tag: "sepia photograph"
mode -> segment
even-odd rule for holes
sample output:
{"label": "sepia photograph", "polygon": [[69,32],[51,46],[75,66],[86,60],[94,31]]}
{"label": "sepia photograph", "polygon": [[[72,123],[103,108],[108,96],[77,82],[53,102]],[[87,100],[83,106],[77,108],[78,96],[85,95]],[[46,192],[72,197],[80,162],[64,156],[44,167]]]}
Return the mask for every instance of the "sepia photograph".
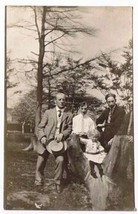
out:
{"label": "sepia photograph", "polygon": [[9,210],[82,211],[135,211],[135,187],[134,134],[134,113],[133,36],[133,6],[42,6],[28,5],[24,6],[16,5],[6,5],[5,10],[5,106],[4,141],[4,209]]}

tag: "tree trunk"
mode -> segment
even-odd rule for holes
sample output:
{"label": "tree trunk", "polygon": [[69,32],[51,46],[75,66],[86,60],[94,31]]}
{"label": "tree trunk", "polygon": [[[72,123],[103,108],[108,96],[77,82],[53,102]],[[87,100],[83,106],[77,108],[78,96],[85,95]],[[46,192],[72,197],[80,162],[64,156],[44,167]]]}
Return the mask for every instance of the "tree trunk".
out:
{"label": "tree trunk", "polygon": [[37,133],[37,127],[41,119],[42,102],[43,92],[43,69],[45,48],[45,28],[46,12],[46,7],[43,7],[42,18],[41,26],[41,30],[40,35],[38,31],[39,39],[39,52],[38,63],[37,80],[37,107],[35,117],[35,137],[31,138],[31,142],[33,145],[35,151],[36,145],[37,137],[36,139]]}
{"label": "tree trunk", "polygon": [[36,27],[38,32],[39,42],[39,53],[38,62],[37,79],[37,107],[35,115],[35,127],[34,136],[31,137],[31,141],[30,145],[26,148],[25,147],[24,151],[28,151],[33,149],[35,150],[36,148],[37,138],[37,127],[41,119],[42,100],[43,92],[43,64],[45,49],[45,29],[46,11],[46,7],[43,7],[42,18],[41,26],[41,30],[40,32],[37,23],[37,19],[36,10],[35,13],[35,17]]}
{"label": "tree trunk", "polygon": [[38,33],[39,39],[39,52],[38,63],[37,80],[37,106],[35,118],[35,134],[37,134],[37,126],[41,119],[42,100],[43,90],[43,64],[45,49],[45,28],[46,12],[46,7],[43,7],[42,18],[41,26],[41,30],[39,33],[39,29],[37,25],[37,21],[36,20],[36,25]]}
{"label": "tree trunk", "polygon": [[48,108],[50,108],[51,100],[51,89],[50,78],[48,76]]}
{"label": "tree trunk", "polygon": [[42,100],[43,90],[43,64],[45,49],[45,28],[46,12],[46,7],[43,7],[42,19],[41,26],[41,31],[39,35],[39,52],[38,63],[37,80],[38,81],[37,84],[37,98],[38,106],[36,114],[36,124],[37,126],[37,122],[40,121],[41,117]]}
{"label": "tree trunk", "polygon": [[[102,180],[99,176],[96,180],[91,174],[91,172],[88,159],[85,157],[80,147],[80,143],[79,136],[74,134],[72,134],[71,137],[72,138],[68,140],[68,147],[69,145],[68,153],[69,159],[71,166],[72,171],[80,178],[83,180],[88,190],[92,205],[92,210],[98,211],[102,210],[106,210],[107,206],[107,200],[109,192],[109,185],[107,185],[107,183],[105,179]],[[112,183],[111,186],[112,188]]]}

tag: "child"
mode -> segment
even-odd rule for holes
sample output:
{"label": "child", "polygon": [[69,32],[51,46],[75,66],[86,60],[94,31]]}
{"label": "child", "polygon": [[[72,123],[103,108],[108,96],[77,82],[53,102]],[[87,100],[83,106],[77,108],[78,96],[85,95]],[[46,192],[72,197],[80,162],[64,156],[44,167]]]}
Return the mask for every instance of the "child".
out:
{"label": "child", "polygon": [[89,131],[88,136],[89,139],[86,139],[80,138],[82,144],[85,144],[85,150],[84,154],[89,161],[91,170],[91,173],[94,178],[97,178],[97,175],[95,169],[95,165],[96,165],[99,171],[100,176],[102,177],[103,174],[102,163],[106,155],[105,151],[104,153],[104,148],[103,148],[98,140],[98,139],[100,135],[100,134],[97,129],[93,129],[95,130]]}

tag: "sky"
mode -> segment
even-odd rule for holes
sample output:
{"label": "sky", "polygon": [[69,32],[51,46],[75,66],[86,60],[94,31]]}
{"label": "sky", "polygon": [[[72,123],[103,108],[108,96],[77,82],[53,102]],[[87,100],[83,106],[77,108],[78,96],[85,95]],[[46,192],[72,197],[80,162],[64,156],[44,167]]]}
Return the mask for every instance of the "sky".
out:
{"label": "sky", "polygon": [[103,52],[107,52],[116,49],[121,48],[128,44],[129,39],[132,38],[132,8],[106,7],[89,7],[89,14],[88,11],[85,15],[85,20],[86,24],[90,25],[98,29],[99,31],[95,37],[82,37],[79,43],[80,44],[80,48],[83,52],[86,57],[90,57],[95,55],[102,51]]}
{"label": "sky", "polygon": [[[127,46],[129,41],[132,37],[132,7],[80,7],[82,17],[80,20],[83,24],[97,29],[97,32],[95,36],[78,35],[75,39],[69,39],[69,44],[71,44],[72,49],[76,50],[81,54],[74,54],[72,58],[78,58],[83,57],[84,60],[86,60],[94,57],[102,52],[109,52],[114,50],[118,51],[113,55],[115,60],[119,63],[123,60],[120,56],[119,51],[121,51],[124,46]],[[11,28],[7,28],[7,52],[10,52],[10,56],[12,59],[17,58],[29,58],[34,55],[30,51],[37,52],[38,48],[38,43],[33,39],[37,36],[31,32],[27,31],[22,28],[13,28],[9,27]],[[17,71],[16,74],[13,78],[17,79],[19,83],[18,87],[8,90],[8,107],[13,107],[20,99],[25,92],[29,89],[31,84],[26,79],[23,73]],[[24,19],[31,21],[32,19],[31,13],[21,7],[7,7],[7,26],[10,26],[23,20]],[[21,94],[19,93],[14,94],[14,90],[19,90],[23,91]],[[103,99],[103,95],[101,93],[101,99]],[[100,96],[98,92],[97,96]],[[95,89],[94,92],[95,95]]]}
{"label": "sky", "polygon": [[[82,18],[80,21],[84,24],[98,29],[97,35],[95,37],[91,36],[80,35],[77,39],[71,40],[72,44],[82,53],[85,58],[89,58],[94,56],[101,51],[108,51],[124,47],[132,37],[132,7],[80,7],[82,14]],[[7,48],[11,50],[13,57],[17,57],[21,55],[25,57],[30,54],[31,50],[37,48],[37,44],[34,48],[34,44],[35,45],[32,33],[26,32],[22,29],[9,28],[7,31]],[[9,7],[7,9],[7,21],[8,25],[15,23],[23,19],[27,19],[30,20],[30,14],[25,10],[20,7],[17,8]]]}

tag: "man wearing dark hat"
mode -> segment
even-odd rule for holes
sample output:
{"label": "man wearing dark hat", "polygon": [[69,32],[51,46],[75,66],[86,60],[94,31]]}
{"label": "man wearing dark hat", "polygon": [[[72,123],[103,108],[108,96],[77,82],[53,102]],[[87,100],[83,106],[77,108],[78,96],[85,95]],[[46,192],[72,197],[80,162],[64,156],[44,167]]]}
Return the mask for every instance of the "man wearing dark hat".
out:
{"label": "man wearing dark hat", "polygon": [[68,111],[65,107],[65,94],[61,93],[57,93],[55,100],[56,107],[52,109],[46,110],[39,125],[38,126],[38,142],[39,140],[37,147],[38,156],[36,170],[35,181],[35,185],[38,186],[43,184],[44,173],[44,169],[49,155],[50,153],[54,155],[56,163],[55,172],[55,177],[54,177],[56,189],[56,190],[59,194],[61,190],[61,180],[64,168],[64,164],[65,150],[67,149],[66,140],[69,136],[72,130],[72,113]]}
{"label": "man wearing dark hat", "polygon": [[102,131],[101,132],[101,135],[99,140],[104,148],[106,152],[108,152],[110,148],[110,144],[109,142],[114,136],[118,131],[120,127],[122,122],[125,115],[125,113],[124,109],[116,104],[116,95],[111,93],[105,96],[105,99],[108,105],[108,108],[103,111],[99,118],[97,118],[96,122],[98,130]]}

